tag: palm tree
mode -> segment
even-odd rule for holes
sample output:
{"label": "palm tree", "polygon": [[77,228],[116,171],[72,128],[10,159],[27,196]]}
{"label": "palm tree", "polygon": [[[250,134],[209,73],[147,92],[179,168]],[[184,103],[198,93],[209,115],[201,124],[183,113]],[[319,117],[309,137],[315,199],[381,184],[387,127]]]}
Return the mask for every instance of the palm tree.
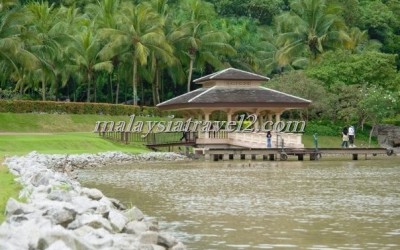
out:
{"label": "palm tree", "polygon": [[[99,38],[97,37],[91,29],[91,27],[88,27],[84,30],[74,38],[74,41],[71,45],[70,49],[73,55],[73,60],[78,69],[80,69],[84,77],[87,82],[87,102],[91,102],[91,97],[90,93],[91,91],[93,78],[96,71],[104,71],[111,72],[113,67],[111,60],[105,60],[100,57],[100,53],[103,48]],[[96,90],[95,86],[95,101],[97,101]]]}
{"label": "palm tree", "polygon": [[356,27],[352,27],[348,32],[344,34],[344,48],[349,50],[353,53],[360,53],[363,51],[379,50],[382,45],[379,41],[371,39],[369,39],[367,31],[362,31],[358,28]]}
{"label": "palm tree", "polygon": [[332,5],[327,7],[325,0],[296,0],[291,5],[291,11],[280,15],[277,19],[277,31],[279,35],[277,41],[282,53],[292,55],[301,55],[306,52],[310,55],[312,59],[315,59],[327,49],[339,47],[342,43],[342,38],[341,33],[344,31],[345,27],[344,23],[338,14],[339,8]]}
{"label": "palm tree", "polygon": [[[153,8],[158,14],[162,20],[164,24],[164,29],[166,34],[166,38],[165,45],[170,53],[162,53],[160,54],[155,51],[152,51],[150,59],[151,59],[150,74],[149,73],[150,79],[149,80],[153,83],[152,86],[153,101],[154,105],[161,103],[160,92],[162,77],[163,72],[166,71],[172,79],[176,80],[182,75],[183,71],[178,69],[182,69],[181,64],[176,54],[172,53],[180,41],[186,37],[188,33],[185,27],[179,26],[174,25],[173,20],[170,15],[171,13],[169,9],[167,4],[168,0],[153,0],[152,3]],[[170,70],[173,66],[176,69],[173,74],[171,70]]]}
{"label": "palm tree", "polygon": [[[121,9],[121,2],[118,0],[102,0],[95,4],[90,4],[86,7],[86,11],[91,19],[93,19],[97,29],[98,30],[106,28],[113,29],[117,29],[118,20],[120,17],[119,13]],[[113,79],[114,77],[116,81],[115,102],[118,105],[119,97],[120,80],[119,69],[121,60],[120,55],[116,54],[115,56],[113,51],[109,51],[111,47],[107,46],[104,46],[102,51],[100,54],[104,58],[108,58],[112,57],[113,69],[109,77],[110,86],[111,94],[111,99],[113,99],[113,89],[112,85]]]}
{"label": "palm tree", "polygon": [[105,55],[110,55],[114,56],[118,54],[125,58],[127,57],[132,66],[133,105],[137,105],[138,99],[137,93],[138,75],[138,67],[147,64],[152,51],[164,57],[166,57],[172,52],[170,47],[165,45],[165,36],[163,30],[163,21],[157,13],[152,8],[150,4],[146,3],[141,3],[136,6],[129,2],[125,2],[122,6],[121,11],[121,15],[118,21],[117,28],[113,29],[111,28],[101,29],[101,34],[103,38],[110,38],[110,39],[106,47],[108,52],[103,51]]}
{"label": "palm tree", "polygon": [[195,67],[201,69],[207,64],[209,64],[216,68],[221,68],[223,64],[220,59],[220,55],[234,55],[236,52],[234,48],[228,43],[229,36],[225,31],[216,31],[208,20],[214,13],[210,12],[210,8],[207,8],[208,4],[199,0],[190,0],[186,2],[186,9],[183,9],[190,15],[190,19],[187,21],[190,25],[190,32],[188,37],[184,40],[182,48],[185,48],[185,53],[189,60],[189,65],[187,81],[187,91],[190,92],[190,83],[191,85],[193,71]]}
{"label": "palm tree", "polygon": [[10,0],[6,1],[1,1],[0,6],[0,64],[2,64],[2,68],[5,68],[10,77],[17,81],[16,88],[23,92],[25,79],[23,71],[36,68],[38,63],[37,58],[27,50],[24,45],[23,35],[24,26],[30,21],[30,17],[25,10],[18,6],[17,6],[17,1]]}
{"label": "palm tree", "polygon": [[42,84],[42,100],[46,101],[46,88],[47,82],[50,82],[54,87],[56,79],[55,62],[60,55],[61,48],[60,44],[66,37],[64,34],[65,30],[59,21],[56,10],[54,9],[54,5],[49,6],[48,2],[39,3],[35,2],[32,2],[26,5],[26,8],[32,17],[30,25],[31,39],[29,39],[29,50],[37,57],[40,62],[40,66],[39,69],[31,74],[35,78]]}

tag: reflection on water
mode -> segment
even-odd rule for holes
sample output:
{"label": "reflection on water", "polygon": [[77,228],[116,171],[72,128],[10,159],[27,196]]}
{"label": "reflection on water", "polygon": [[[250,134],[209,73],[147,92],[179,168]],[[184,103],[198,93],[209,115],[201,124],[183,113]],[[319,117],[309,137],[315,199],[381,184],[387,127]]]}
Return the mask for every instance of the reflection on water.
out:
{"label": "reflection on water", "polygon": [[101,189],[105,194],[119,199],[126,204],[135,204],[145,213],[155,217],[162,223],[164,229],[175,235],[191,249],[358,249],[400,249],[400,159],[392,160],[350,161],[290,162],[203,162],[199,161],[187,162],[146,163],[129,166],[82,170],[79,174],[80,181],[85,185]]}

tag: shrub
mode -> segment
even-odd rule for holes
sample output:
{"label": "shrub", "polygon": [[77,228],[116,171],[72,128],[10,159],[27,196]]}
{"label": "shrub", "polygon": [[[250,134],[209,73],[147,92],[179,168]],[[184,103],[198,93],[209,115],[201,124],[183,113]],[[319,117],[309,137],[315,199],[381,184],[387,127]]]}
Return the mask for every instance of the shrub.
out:
{"label": "shrub", "polygon": [[173,114],[176,117],[182,117],[181,112],[164,112],[155,107],[142,107],[130,105],[117,104],[95,103],[64,102],[44,101],[15,100],[0,100],[0,112],[5,113],[31,113],[33,112],[38,113],[81,114],[93,114],[116,115],[124,115],[139,114],[151,116],[164,116]]}

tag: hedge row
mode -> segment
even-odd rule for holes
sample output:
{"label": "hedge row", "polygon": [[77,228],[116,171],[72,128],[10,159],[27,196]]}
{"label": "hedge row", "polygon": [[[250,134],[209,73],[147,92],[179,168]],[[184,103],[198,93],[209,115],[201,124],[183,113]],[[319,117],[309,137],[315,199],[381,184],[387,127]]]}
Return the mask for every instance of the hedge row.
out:
{"label": "hedge row", "polygon": [[[95,103],[62,102],[46,101],[13,100],[0,100],[0,112],[5,113],[48,113],[71,114],[93,114],[116,115],[129,115],[133,114],[147,116],[163,116],[173,114],[170,112],[163,112],[154,107],[142,107],[130,105],[117,104]],[[173,115],[179,116],[179,114],[174,111]]]}

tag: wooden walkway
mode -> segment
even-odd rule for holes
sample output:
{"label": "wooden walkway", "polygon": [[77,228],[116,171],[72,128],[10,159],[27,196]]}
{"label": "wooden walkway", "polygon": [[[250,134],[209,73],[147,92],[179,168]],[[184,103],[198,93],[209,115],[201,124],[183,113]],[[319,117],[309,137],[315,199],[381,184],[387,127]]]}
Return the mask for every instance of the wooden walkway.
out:
{"label": "wooden walkway", "polygon": [[105,138],[127,144],[134,142],[144,143],[148,148],[155,149],[161,147],[186,146],[196,146],[197,132],[189,132],[185,133],[179,132],[155,133],[143,133],[121,132],[103,132],[98,134],[104,138]]}
{"label": "wooden walkway", "polygon": [[319,160],[325,155],[351,155],[353,160],[358,160],[358,155],[387,155],[389,156],[393,154],[393,149],[377,148],[323,148],[319,149],[311,148],[271,148],[267,149],[263,148],[239,149],[225,149],[215,148],[213,149],[209,148],[207,149],[203,149],[203,152],[196,152],[204,155],[206,160],[212,160],[216,161],[221,160],[246,159],[257,160],[255,159],[270,160],[288,160],[289,156],[295,156],[300,161],[304,160],[304,155],[309,155],[309,160]]}

